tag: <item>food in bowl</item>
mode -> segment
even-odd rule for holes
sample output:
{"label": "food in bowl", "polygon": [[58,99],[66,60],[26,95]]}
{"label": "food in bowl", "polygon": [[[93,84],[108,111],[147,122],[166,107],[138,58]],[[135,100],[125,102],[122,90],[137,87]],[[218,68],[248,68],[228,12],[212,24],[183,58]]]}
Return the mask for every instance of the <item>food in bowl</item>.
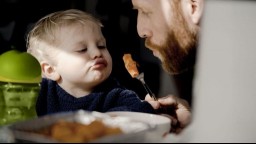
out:
{"label": "food in bowl", "polygon": [[48,137],[56,140],[60,142],[70,142],[72,143],[89,142],[96,139],[106,136],[121,134],[123,133],[121,129],[118,127],[112,127],[105,125],[102,121],[98,120],[95,120],[88,124],[88,125],[77,122],[76,122],[60,120],[55,123],[47,127],[45,127],[34,132],[34,133],[41,134]]}

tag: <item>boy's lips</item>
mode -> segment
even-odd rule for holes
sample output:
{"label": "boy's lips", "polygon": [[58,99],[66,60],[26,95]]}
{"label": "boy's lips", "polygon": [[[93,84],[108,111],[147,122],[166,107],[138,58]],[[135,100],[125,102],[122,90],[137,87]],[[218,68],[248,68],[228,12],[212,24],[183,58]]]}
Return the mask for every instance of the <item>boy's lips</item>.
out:
{"label": "boy's lips", "polygon": [[107,61],[105,59],[99,58],[101,59],[97,59],[93,65],[93,67],[92,65],[93,69],[98,69],[105,68],[107,65]]}

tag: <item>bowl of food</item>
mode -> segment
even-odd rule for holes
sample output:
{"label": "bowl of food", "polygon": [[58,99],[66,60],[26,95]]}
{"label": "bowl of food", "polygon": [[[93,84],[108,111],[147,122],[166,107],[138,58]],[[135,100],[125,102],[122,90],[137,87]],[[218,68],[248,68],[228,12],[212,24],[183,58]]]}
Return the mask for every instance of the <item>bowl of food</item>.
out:
{"label": "bowl of food", "polygon": [[71,112],[64,112],[52,114],[29,120],[15,123],[7,126],[7,128],[12,134],[14,138],[13,142],[21,143],[25,142],[42,143],[103,143],[138,143],[151,142],[147,138],[147,133],[153,129],[150,125],[141,121],[132,120],[121,116],[112,117],[104,113],[97,112],[95,111],[91,112],[82,110]]}
{"label": "bowl of food", "polygon": [[155,129],[151,131],[148,135],[151,139],[155,139],[157,142],[157,140],[162,138],[168,134],[171,128],[171,119],[168,118],[164,116],[160,115],[145,113],[138,112],[120,111],[116,111],[112,112],[107,112],[107,114],[113,117],[118,116],[120,116],[128,118],[132,120],[140,121],[143,122],[147,123],[153,127],[155,128]]}

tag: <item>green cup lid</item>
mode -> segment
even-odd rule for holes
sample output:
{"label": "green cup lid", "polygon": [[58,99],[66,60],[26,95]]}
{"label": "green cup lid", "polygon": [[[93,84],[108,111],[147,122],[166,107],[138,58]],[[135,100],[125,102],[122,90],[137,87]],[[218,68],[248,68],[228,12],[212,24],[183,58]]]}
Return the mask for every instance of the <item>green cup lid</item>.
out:
{"label": "green cup lid", "polygon": [[0,81],[5,82],[25,83],[37,83],[41,82],[41,67],[37,59],[30,54],[26,52],[22,52],[17,50],[10,50],[0,55]]}

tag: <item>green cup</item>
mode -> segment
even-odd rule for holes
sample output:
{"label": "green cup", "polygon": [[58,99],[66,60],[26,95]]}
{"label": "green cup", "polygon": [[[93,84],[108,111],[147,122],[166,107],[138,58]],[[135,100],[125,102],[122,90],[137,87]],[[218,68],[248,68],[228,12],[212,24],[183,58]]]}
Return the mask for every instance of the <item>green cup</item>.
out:
{"label": "green cup", "polygon": [[36,113],[35,108],[36,101],[39,93],[40,87],[39,83],[41,82],[41,68],[40,64],[35,57],[30,54],[26,52],[22,52],[17,50],[10,50],[0,55],[0,126],[10,124],[15,122],[29,119],[37,117]]}
{"label": "green cup", "polygon": [[40,84],[26,84],[16,83],[0,82],[0,101],[1,99],[0,106],[0,125],[5,125],[13,123],[19,121],[27,120],[32,118],[36,118],[37,117],[35,109],[36,102],[39,92],[40,88]]}

